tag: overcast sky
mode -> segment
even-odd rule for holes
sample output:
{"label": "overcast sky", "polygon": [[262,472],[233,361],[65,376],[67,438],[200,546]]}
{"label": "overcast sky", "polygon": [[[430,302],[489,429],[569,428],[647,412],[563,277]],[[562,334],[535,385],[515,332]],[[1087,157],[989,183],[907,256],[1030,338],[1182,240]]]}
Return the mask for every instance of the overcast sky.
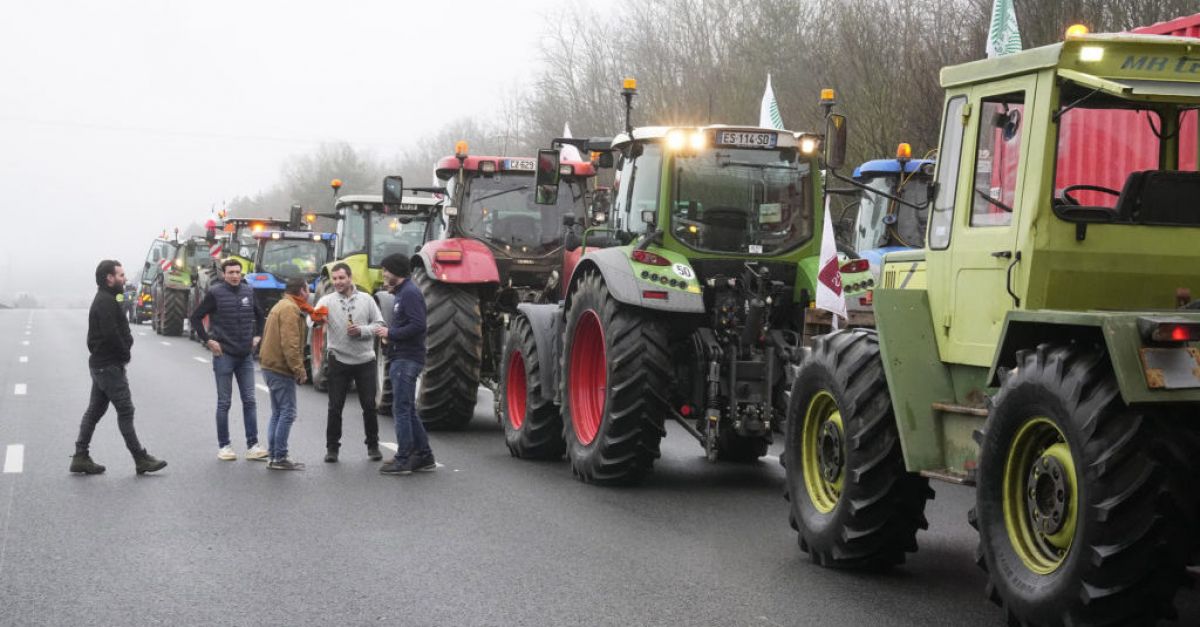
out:
{"label": "overcast sky", "polygon": [[546,12],[561,4],[549,0],[420,2],[289,0],[119,1],[5,0],[0,7],[0,185],[5,226],[0,271],[0,302],[11,302],[15,292],[91,294],[93,269],[100,258],[117,257],[134,274],[156,232],[206,219],[211,207],[237,195],[250,195],[277,183],[283,163],[291,156],[309,153],[322,141],[344,140],[388,158],[417,138],[460,116],[483,114],[500,105],[500,96],[538,69],[537,39]]}

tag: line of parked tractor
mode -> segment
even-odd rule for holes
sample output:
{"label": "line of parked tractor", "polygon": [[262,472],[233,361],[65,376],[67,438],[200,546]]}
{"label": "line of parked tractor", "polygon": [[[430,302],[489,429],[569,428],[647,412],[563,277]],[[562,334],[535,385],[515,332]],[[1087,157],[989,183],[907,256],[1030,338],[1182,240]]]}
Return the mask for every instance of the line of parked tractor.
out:
{"label": "line of parked tractor", "polygon": [[[783,433],[789,518],[803,550],[825,567],[892,567],[916,549],[932,479],[977,487],[970,521],[979,531],[978,563],[989,573],[989,593],[1013,624],[1144,624],[1166,616],[1200,549],[1200,502],[1195,485],[1200,439],[1200,312],[1190,294],[1200,288],[1197,135],[1200,81],[1170,60],[1188,56],[1195,41],[1163,37],[1074,34],[1062,43],[942,70],[946,101],[938,159],[915,159],[905,144],[894,159],[870,160],[843,176],[848,125],[828,89],[820,97],[826,128],[807,133],[736,125],[634,127],[630,121],[636,81],[624,82],[625,129],[609,138],[558,138],[534,157],[475,156],[464,141],[435,165],[437,185],[418,189],[387,176],[381,195],[341,196],[334,180],[332,211],[306,214],[294,206],[287,221],[224,219],[198,238],[154,240],[129,315],[167,335],[184,334],[186,313],[216,276],[215,258],[237,257],[265,308],[278,298],[287,277],[305,276],[317,297],[329,292],[332,263],[349,263],[356,286],[391,311],[378,264],[389,253],[409,255],[428,308],[427,364],[418,391],[418,411],[430,429],[457,430],[473,418],[479,386],[491,389],[507,446],[518,459],[567,459],[575,477],[593,484],[636,484],[651,471],[669,420],[679,424],[713,461],[753,462]],[[833,208],[848,319],[841,330],[813,306],[818,282],[830,280],[819,263],[824,215]],[[309,334],[312,383],[322,389],[327,351],[320,326]],[[1102,135],[1107,156],[1078,148],[1083,138]],[[337,221],[331,234],[308,229],[316,216]],[[380,408],[389,412],[389,391],[380,385]],[[565,145],[578,150],[579,160],[561,158]],[[1117,153],[1122,165],[1097,163]]]}

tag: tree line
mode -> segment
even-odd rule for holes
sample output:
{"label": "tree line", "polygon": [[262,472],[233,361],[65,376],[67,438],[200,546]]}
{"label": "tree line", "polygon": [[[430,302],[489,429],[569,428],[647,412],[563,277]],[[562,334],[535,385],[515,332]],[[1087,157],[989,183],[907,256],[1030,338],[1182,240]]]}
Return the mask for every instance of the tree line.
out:
{"label": "tree line", "polygon": [[[277,186],[256,196],[237,198],[230,204],[235,215],[258,215],[296,203],[319,210],[330,205],[329,180],[337,176],[345,182],[343,192],[378,193],[382,175],[399,173],[415,186],[431,183],[434,161],[451,153],[455,140],[468,139],[473,153],[528,155],[560,135],[566,122],[576,136],[611,136],[623,128],[622,77],[636,77],[640,86],[634,113],[634,125],[756,124],[768,73],[787,129],[821,131],[822,123],[817,102],[821,88],[836,89],[839,111],[851,117],[849,162],[893,155],[897,142],[910,142],[917,157],[931,151],[937,142],[943,95],[938,79],[941,67],[983,58],[992,0],[625,0],[606,13],[577,2],[546,18],[539,42],[541,62],[528,89],[504,94],[490,116],[453,120],[387,159],[379,159],[344,144],[326,145],[287,164]],[[1069,24],[1086,23],[1093,32],[1121,31],[1200,12],[1200,0],[1013,0],[1024,49],[1060,41]]]}

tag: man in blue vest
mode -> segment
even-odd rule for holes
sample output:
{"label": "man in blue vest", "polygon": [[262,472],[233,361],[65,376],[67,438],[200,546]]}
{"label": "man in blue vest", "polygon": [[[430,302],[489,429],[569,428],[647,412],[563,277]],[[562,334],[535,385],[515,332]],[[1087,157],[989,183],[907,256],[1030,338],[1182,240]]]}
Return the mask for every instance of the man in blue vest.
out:
{"label": "man in blue vest", "polygon": [[[265,316],[255,297],[253,288],[242,281],[242,267],[236,259],[226,259],[221,266],[224,280],[214,285],[191,314],[190,323],[200,340],[211,351],[217,391],[216,419],[219,450],[217,458],[227,461],[236,460],[236,454],[231,447],[228,421],[232,392],[232,379],[236,377],[242,404],[247,448],[246,459],[267,461],[269,452],[258,443],[253,352],[261,339]],[[207,330],[202,322],[206,316],[210,319]]]}

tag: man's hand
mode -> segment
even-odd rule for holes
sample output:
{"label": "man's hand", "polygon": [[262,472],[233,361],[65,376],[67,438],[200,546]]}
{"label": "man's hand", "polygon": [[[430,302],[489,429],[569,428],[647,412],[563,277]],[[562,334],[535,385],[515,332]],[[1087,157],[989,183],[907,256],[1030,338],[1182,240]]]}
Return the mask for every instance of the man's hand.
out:
{"label": "man's hand", "polygon": [[307,382],[307,377],[305,373],[301,373],[295,377],[295,381],[299,384],[303,384]]}
{"label": "man's hand", "polygon": [[209,339],[206,344],[206,347],[211,351],[213,355],[218,357],[222,355],[223,353],[220,343],[213,339]]}
{"label": "man's hand", "polygon": [[261,338],[260,336],[255,336],[252,340],[252,350],[257,348],[260,344]]}
{"label": "man's hand", "polygon": [[351,324],[348,328],[348,334],[353,337],[358,337],[361,335],[361,331],[357,324]]}
{"label": "man's hand", "polygon": [[388,330],[385,326],[380,326],[375,328],[374,334],[378,337],[382,338],[386,338],[388,334]]}

